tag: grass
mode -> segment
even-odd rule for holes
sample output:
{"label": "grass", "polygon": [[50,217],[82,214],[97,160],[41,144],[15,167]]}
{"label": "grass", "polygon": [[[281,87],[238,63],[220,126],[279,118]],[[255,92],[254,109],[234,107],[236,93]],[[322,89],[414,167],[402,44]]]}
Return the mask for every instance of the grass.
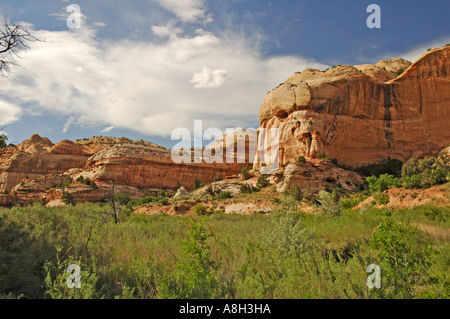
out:
{"label": "grass", "polygon": [[[202,240],[202,247],[211,252],[210,258],[217,266],[212,273],[217,280],[214,297],[231,298],[374,298],[382,296],[367,290],[365,267],[369,264],[378,262],[380,250],[369,245],[372,236],[378,232],[378,225],[387,220],[409,228],[402,240],[413,248],[428,245],[433,248],[433,260],[422,285],[422,294],[417,293],[414,297],[449,298],[449,285],[445,281],[449,263],[450,248],[448,244],[448,234],[450,227],[450,207],[423,206],[412,209],[395,210],[379,209],[344,209],[339,216],[309,215],[281,210],[280,215],[257,215],[250,216],[215,214],[191,217],[195,224],[203,218],[206,231],[213,235]],[[160,298],[168,295],[177,297],[176,284],[184,284],[174,279],[188,266],[182,260],[190,260],[183,252],[184,243],[193,232],[185,217],[161,215],[144,216],[131,213],[123,206],[121,210],[120,224],[115,224],[109,204],[78,204],[74,206],[47,208],[37,204],[24,208],[0,209],[0,298]],[[85,276],[84,287],[77,296],[65,287],[65,268],[69,262],[81,263]],[[313,236],[305,241],[309,248],[301,251],[281,248],[264,240],[269,231],[271,238],[284,238],[280,245],[289,246],[290,241],[298,247],[300,235],[288,237],[292,233],[303,234],[303,229]],[[190,282],[189,287],[202,290],[201,284]],[[299,214],[297,219],[284,214]]]}

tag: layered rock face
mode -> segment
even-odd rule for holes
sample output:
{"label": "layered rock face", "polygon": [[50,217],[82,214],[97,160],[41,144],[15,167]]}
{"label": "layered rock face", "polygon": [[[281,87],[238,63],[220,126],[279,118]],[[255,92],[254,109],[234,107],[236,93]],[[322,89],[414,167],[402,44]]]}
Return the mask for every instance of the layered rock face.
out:
{"label": "layered rock face", "polygon": [[[268,144],[267,148],[279,147],[279,163],[283,166],[297,162],[300,156],[310,159],[318,158],[322,153],[348,166],[358,166],[375,162],[388,157],[405,160],[409,158],[435,154],[450,144],[450,46],[429,51],[413,64],[401,59],[394,59],[380,62],[375,65],[339,66],[323,71],[308,69],[301,73],[295,74],[265,97],[261,107],[260,116],[261,129],[266,129],[265,134],[271,134],[271,129],[279,129],[279,144],[275,140]],[[400,69],[406,69],[399,77],[395,72]],[[268,150],[259,148],[258,153]]]}
{"label": "layered rock face", "polygon": [[[112,182],[114,182],[116,193],[127,193],[136,198],[155,194],[160,188],[174,188],[180,185],[190,189],[196,180],[208,182],[219,173],[223,176],[229,176],[234,175],[240,171],[241,167],[248,164],[238,162],[236,153],[232,152],[234,157],[232,162],[228,163],[224,160],[220,163],[207,163],[203,160],[198,163],[175,164],[172,159],[172,152],[158,145],[140,140],[134,141],[124,138],[95,137],[91,139],[79,140],[74,142],[66,140],[53,144],[49,139],[35,135],[15,147],[10,147],[0,158],[0,205],[6,206],[10,204],[12,200],[17,200],[22,203],[44,197],[48,201],[53,201],[61,197],[64,191],[73,194],[78,201],[100,201],[110,195]],[[80,177],[94,181],[96,189],[75,181]],[[221,147],[229,147],[228,143],[221,144],[215,143],[214,148],[218,153]],[[226,154],[225,148],[221,153]]]}

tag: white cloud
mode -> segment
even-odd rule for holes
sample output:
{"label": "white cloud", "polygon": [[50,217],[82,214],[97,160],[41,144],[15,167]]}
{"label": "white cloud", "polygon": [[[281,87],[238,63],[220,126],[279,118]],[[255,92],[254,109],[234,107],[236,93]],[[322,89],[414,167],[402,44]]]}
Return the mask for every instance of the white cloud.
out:
{"label": "white cloud", "polygon": [[210,15],[206,15],[205,9],[206,5],[205,0],[155,0],[161,7],[173,13],[184,22],[201,22],[208,23],[212,22],[212,18]]}
{"label": "white cloud", "polygon": [[211,70],[205,67],[203,67],[202,71],[198,73],[195,73],[190,81],[194,86],[196,88],[218,88],[224,84],[228,77],[227,71],[222,69],[215,70]]}
{"label": "white cloud", "polygon": [[6,102],[7,101],[0,100],[0,126],[7,125],[12,123],[18,121],[21,114],[21,108],[17,105]]}
{"label": "white cloud", "polygon": [[[16,105],[27,105],[27,114],[51,112],[74,118],[70,124],[124,128],[133,130],[146,135],[170,136],[172,131],[178,127],[192,128],[195,119],[202,119],[204,127],[251,127],[257,122],[261,102],[267,92],[294,73],[307,67],[322,68],[328,67],[314,61],[292,56],[263,57],[257,50],[253,40],[237,34],[216,35],[206,32],[199,32],[196,36],[188,37],[174,33],[164,41],[151,42],[113,41],[98,41],[94,30],[85,27],[76,30],[60,31],[34,31],[36,36],[46,42],[32,42],[31,49],[22,53],[21,66],[13,69],[14,79],[3,79],[0,88],[0,100],[7,98]],[[0,118],[0,123],[10,123],[17,120],[20,114],[20,107],[5,107],[4,101],[0,108],[7,115]],[[216,87],[213,91],[196,89],[190,80],[198,87]]]}
{"label": "white cloud", "polygon": [[75,119],[74,117],[70,117],[66,122],[63,127],[62,131],[60,132],[65,133],[67,133],[68,130],[70,126],[71,126]]}
{"label": "white cloud", "polygon": [[114,126],[110,126],[108,127],[107,127],[102,130],[101,129],[101,133],[107,133],[113,130],[114,128]]}
{"label": "white cloud", "polygon": [[446,37],[435,40],[429,42],[418,46],[413,49],[408,51],[408,52],[401,53],[399,56],[414,63],[417,60],[425,53],[426,53],[429,48],[438,48],[443,46],[447,43],[450,43],[450,37]]}

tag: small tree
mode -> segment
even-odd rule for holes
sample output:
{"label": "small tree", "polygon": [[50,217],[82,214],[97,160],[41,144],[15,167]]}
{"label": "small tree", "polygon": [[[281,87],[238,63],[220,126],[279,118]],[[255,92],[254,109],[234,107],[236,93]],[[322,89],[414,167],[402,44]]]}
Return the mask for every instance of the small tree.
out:
{"label": "small tree", "polygon": [[1,155],[4,151],[4,150],[7,146],[6,142],[8,139],[9,138],[5,135],[4,134],[0,134],[0,153]]}

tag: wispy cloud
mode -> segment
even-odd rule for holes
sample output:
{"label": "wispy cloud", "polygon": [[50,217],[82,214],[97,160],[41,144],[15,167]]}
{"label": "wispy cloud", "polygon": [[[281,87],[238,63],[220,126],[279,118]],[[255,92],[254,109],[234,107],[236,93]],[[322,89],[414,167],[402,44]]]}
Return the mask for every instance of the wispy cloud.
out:
{"label": "wispy cloud", "polygon": [[206,0],[155,0],[161,7],[173,13],[184,22],[198,22],[209,23],[213,20],[211,16],[206,14]]}
{"label": "wispy cloud", "polygon": [[60,132],[65,133],[67,133],[68,130],[70,126],[71,126],[75,119],[74,117],[70,117],[66,122],[63,127],[62,131]]}
{"label": "wispy cloud", "polygon": [[108,127],[107,127],[102,130],[101,129],[101,133],[107,133],[113,130],[114,128],[114,126],[110,126]]}

